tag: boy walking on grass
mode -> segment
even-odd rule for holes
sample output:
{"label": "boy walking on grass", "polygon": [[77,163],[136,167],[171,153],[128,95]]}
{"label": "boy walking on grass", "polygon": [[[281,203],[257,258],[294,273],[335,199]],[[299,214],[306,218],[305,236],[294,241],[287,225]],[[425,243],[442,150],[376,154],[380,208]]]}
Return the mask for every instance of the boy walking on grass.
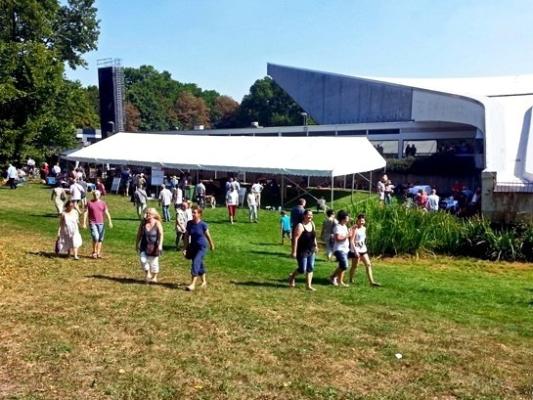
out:
{"label": "boy walking on grass", "polygon": [[280,214],[280,221],[281,239],[281,243],[283,246],[284,242],[284,238],[287,237],[290,241],[291,239],[291,225],[290,218],[286,213],[285,211],[281,211]]}

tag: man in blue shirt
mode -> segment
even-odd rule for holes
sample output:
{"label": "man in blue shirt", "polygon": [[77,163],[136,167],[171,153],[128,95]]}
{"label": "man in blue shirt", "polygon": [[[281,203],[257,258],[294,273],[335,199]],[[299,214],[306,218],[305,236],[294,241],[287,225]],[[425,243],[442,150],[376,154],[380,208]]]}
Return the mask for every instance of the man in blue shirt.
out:
{"label": "man in blue shirt", "polygon": [[303,218],[303,215],[305,210],[306,200],[302,198],[299,198],[297,204],[291,211],[290,221],[291,223],[291,230],[294,230],[297,225],[302,222]]}

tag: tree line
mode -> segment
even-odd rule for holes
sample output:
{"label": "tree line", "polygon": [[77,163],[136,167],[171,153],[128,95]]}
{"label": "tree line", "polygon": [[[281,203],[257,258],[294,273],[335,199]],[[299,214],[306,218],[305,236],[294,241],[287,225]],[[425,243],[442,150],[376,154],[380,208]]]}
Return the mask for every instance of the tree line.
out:
{"label": "tree line", "polygon": [[[99,128],[99,95],[97,86],[83,87],[80,82],[66,79],[65,68],[86,67],[83,54],[97,49],[99,22],[93,0],[0,0],[0,165],[9,161],[20,162],[29,157],[42,161],[76,145],[75,128]],[[127,131],[186,130],[200,124],[207,128],[232,128],[247,127],[256,120],[261,126],[297,125],[302,123],[301,109],[269,76],[256,80],[240,103],[230,97],[213,90],[205,90],[193,83],[183,83],[175,80],[167,70],[161,72],[152,66],[146,65],[138,68],[124,68],[125,86],[125,119]]]}
{"label": "tree line", "polygon": [[126,96],[125,103],[126,131],[188,130],[202,124],[205,128],[237,128],[250,126],[251,122],[257,122],[263,126],[299,125],[302,120],[301,114],[302,110],[269,76],[259,79],[252,85],[240,104],[235,100],[214,90],[203,90],[194,83],[183,83],[173,79],[168,71],[159,72],[153,66],[142,66],[138,68],[124,68]]}

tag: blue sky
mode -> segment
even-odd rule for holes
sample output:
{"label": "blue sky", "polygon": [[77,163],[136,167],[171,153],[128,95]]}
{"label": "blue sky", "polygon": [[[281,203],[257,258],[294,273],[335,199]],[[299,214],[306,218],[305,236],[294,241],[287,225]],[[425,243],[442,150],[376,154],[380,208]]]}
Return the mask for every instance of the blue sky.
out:
{"label": "blue sky", "polygon": [[176,80],[195,83],[204,89],[213,89],[241,100],[255,80],[266,75],[267,62],[353,75],[411,77],[445,77],[501,75],[533,73],[533,0],[388,0],[174,0],[96,0],[101,29],[98,50],[86,55],[89,69],[67,70],[68,78],[80,80],[84,84],[97,84],[97,60],[112,57],[121,59],[124,66],[153,65],[156,69],[169,71]]}

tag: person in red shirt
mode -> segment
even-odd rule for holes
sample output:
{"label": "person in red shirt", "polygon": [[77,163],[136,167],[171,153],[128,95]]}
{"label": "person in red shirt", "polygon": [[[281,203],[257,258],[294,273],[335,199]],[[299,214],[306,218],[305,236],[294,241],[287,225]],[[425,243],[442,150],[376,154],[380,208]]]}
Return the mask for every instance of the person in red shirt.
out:
{"label": "person in red shirt", "polygon": [[463,189],[463,185],[458,181],[455,181],[451,188],[453,194],[456,195]]}
{"label": "person in red shirt", "polygon": [[427,193],[422,189],[420,189],[417,194],[415,198],[415,201],[418,207],[422,209],[427,211],[427,207],[428,197]]}
{"label": "person in red shirt", "polygon": [[106,191],[105,185],[102,182],[101,178],[97,178],[96,183],[96,190],[98,190],[100,192],[101,196],[106,196],[107,192]]}
{"label": "person in red shirt", "polygon": [[83,229],[87,227],[87,220],[89,220],[90,229],[93,247],[92,248],[92,258],[101,258],[102,246],[105,234],[104,217],[105,215],[108,219],[109,227],[112,228],[113,226],[110,214],[107,207],[106,203],[100,199],[101,194],[97,189],[93,193],[93,198],[87,205],[87,211],[84,215]]}
{"label": "person in red shirt", "polygon": [[49,174],[49,167],[47,163],[45,162],[44,162],[41,167],[40,170],[40,175],[42,180],[46,180]]}

